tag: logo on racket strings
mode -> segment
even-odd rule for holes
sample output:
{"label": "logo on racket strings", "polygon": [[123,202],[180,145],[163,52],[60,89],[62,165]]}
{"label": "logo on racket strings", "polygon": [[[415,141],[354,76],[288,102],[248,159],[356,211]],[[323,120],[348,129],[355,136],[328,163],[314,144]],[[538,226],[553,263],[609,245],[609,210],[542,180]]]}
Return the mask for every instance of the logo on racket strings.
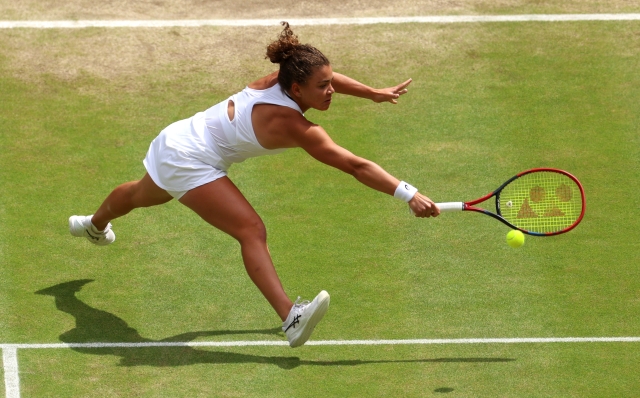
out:
{"label": "logo on racket strings", "polygon": [[565,184],[562,184],[555,188],[554,193],[548,193],[543,186],[536,186],[530,189],[529,193],[529,197],[525,199],[518,212],[516,218],[520,219],[544,217],[565,217],[567,212],[571,214],[572,210],[571,202],[573,198],[572,188]]}

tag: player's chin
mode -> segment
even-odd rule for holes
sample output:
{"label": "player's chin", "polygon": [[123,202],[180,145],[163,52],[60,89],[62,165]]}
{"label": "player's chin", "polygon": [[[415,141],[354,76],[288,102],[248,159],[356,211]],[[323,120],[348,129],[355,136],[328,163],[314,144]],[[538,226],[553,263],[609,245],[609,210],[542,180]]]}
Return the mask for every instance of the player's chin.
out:
{"label": "player's chin", "polygon": [[327,100],[329,101],[325,101],[317,107],[315,108],[320,111],[325,111],[329,109],[331,104],[331,100]]}

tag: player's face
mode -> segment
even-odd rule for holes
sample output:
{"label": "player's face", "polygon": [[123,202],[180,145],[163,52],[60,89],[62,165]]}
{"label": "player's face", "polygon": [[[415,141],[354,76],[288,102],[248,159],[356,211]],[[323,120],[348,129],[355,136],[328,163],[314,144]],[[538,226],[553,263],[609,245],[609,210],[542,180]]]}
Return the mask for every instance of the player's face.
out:
{"label": "player's face", "polygon": [[330,65],[318,67],[304,85],[293,84],[297,86],[293,89],[304,113],[308,108],[313,108],[322,111],[329,109],[331,103],[332,95],[335,91],[331,84],[333,79],[333,72]]}

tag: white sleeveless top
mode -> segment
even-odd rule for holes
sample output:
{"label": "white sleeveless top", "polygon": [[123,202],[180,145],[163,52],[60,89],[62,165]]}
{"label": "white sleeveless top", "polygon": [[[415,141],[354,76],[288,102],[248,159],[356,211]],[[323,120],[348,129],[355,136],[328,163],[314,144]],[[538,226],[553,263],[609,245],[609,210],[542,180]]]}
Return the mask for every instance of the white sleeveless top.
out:
{"label": "white sleeveless top", "polygon": [[[275,154],[283,152],[285,148],[270,150],[261,146],[257,139],[253,128],[251,116],[254,104],[271,104],[289,107],[301,113],[299,106],[285,94],[280,85],[276,83],[273,87],[263,90],[252,89],[248,87],[224,101],[206,110],[195,115],[191,118],[192,130],[200,138],[204,140],[206,147],[198,159],[203,162],[211,165],[222,170],[227,170],[232,163],[238,163],[252,157]],[[229,120],[227,111],[229,99],[234,102],[235,112],[233,120]]]}
{"label": "white sleeveless top", "polygon": [[[263,90],[247,88],[203,112],[196,113],[193,117],[176,122],[164,129],[152,142],[143,163],[149,174],[156,184],[178,198],[187,191],[226,175],[227,170],[231,164],[241,162],[251,157],[281,153],[284,149],[269,150],[260,145],[254,133],[251,116],[255,104],[271,104],[288,107],[302,113],[298,105],[284,93],[280,85]],[[229,100],[233,100],[235,107],[234,120],[229,120],[227,109]]]}

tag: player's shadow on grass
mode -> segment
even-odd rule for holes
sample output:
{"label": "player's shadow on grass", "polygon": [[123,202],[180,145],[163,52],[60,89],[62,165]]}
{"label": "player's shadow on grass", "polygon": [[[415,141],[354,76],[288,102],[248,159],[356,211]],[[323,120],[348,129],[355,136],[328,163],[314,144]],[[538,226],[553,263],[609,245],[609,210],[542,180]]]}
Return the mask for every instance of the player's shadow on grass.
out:
{"label": "player's shadow on grass", "polygon": [[[112,355],[121,358],[120,366],[179,366],[195,364],[231,364],[246,363],[273,364],[285,369],[292,369],[302,365],[329,366],[351,366],[380,363],[401,363],[494,362],[509,362],[515,360],[508,358],[448,358],[405,360],[356,360],[318,361],[302,360],[297,357],[272,357],[197,349],[187,346],[144,346],[140,347],[72,347],[74,351],[97,355]],[[60,341],[67,343],[144,343],[189,342],[201,337],[240,334],[253,334],[282,335],[281,328],[249,330],[224,330],[189,332],[159,340],[148,339],[143,337],[123,320],[115,315],[92,307],[78,299],[75,295],[84,285],[94,280],[82,279],[63,283],[35,292],[37,294],[54,296],[57,309],[75,317],[76,327],[60,335]]]}

